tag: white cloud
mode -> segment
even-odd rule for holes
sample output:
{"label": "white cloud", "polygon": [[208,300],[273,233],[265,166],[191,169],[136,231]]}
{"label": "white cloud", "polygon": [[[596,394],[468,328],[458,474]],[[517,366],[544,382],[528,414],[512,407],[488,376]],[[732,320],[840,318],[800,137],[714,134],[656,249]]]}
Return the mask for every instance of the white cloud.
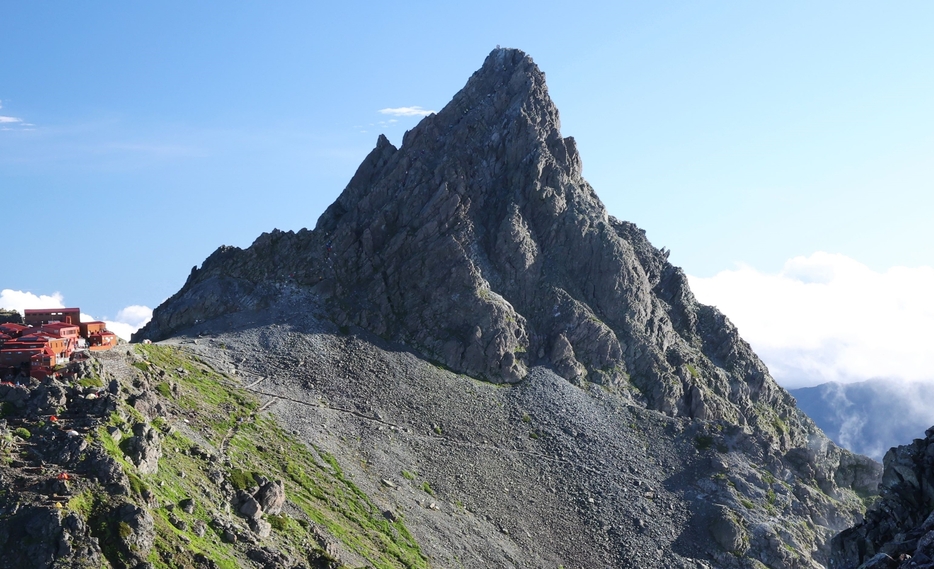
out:
{"label": "white cloud", "polygon": [[105,320],[106,328],[124,340],[129,341],[133,333],[134,333],[141,327],[124,322]]}
{"label": "white cloud", "polygon": [[132,334],[151,320],[153,311],[151,308],[141,305],[131,305],[119,310],[116,316],[116,321],[106,320],[107,328],[125,340],[129,341]]}
{"label": "white cloud", "polygon": [[385,108],[378,111],[380,113],[395,116],[409,117],[414,116],[426,116],[436,112],[433,110],[426,110],[419,106],[410,106],[412,107]]}
{"label": "white cloud", "polygon": [[63,303],[63,297],[60,293],[56,292],[51,295],[36,295],[30,292],[11,290],[13,289],[4,289],[0,291],[0,308],[4,308],[8,310],[15,310],[23,314],[25,309],[50,308],[55,308],[66,307]]}
{"label": "white cloud", "polygon": [[126,341],[130,340],[133,333],[150,321],[152,316],[152,309],[141,305],[131,305],[120,310],[114,319],[104,318],[96,318],[90,315],[83,313],[81,315],[82,321],[89,321],[102,320],[105,322],[107,329]]}
{"label": "white cloud", "polygon": [[[81,321],[90,321],[103,320],[106,324],[108,329],[123,339],[128,341],[133,333],[150,321],[152,314],[152,308],[140,305],[130,305],[118,311],[114,320],[97,318],[85,313],[81,313]],[[63,303],[63,296],[57,292],[50,295],[39,295],[29,292],[4,289],[0,292],[0,308],[15,310],[23,314],[25,309],[66,307]]]}
{"label": "white cloud", "polygon": [[[9,116],[0,115],[0,125],[7,125],[0,129],[1,130],[16,130],[10,126],[36,126],[30,123],[25,123],[21,118]],[[2,101],[0,101],[0,109],[3,109]],[[22,130],[34,130],[32,129],[19,129]]]}
{"label": "white cloud", "polygon": [[787,387],[814,385],[828,381],[851,382],[875,378],[918,381],[934,380],[934,296],[934,267],[895,267],[879,273],[844,255],[817,252],[808,257],[796,257],[786,262],[781,273],[768,275],[746,265],[708,278],[689,277],[690,285],[699,302],[715,305],[726,314],[769,367],[776,379]]}
{"label": "white cloud", "polygon": [[122,309],[118,312],[116,317],[119,321],[128,323],[128,324],[137,328],[141,327],[151,320],[153,312],[151,308],[141,305],[132,305]]}

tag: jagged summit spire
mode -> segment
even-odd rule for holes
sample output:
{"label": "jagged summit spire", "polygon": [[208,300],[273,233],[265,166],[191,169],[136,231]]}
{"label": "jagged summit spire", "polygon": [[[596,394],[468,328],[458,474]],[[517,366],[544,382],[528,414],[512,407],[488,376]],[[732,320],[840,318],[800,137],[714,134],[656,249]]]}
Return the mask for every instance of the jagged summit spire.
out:
{"label": "jagged summit spire", "polygon": [[[752,403],[783,397],[760,362],[721,315],[696,305],[683,273],[650,244],[635,226],[612,219],[583,177],[574,139],[560,135],[557,111],[547,92],[544,75],[528,55],[517,49],[494,49],[448,105],[407,132],[399,149],[382,136],[337,201],[321,217],[315,230],[294,240],[277,233],[262,237],[240,258],[244,269],[235,268],[235,255],[226,253],[220,271],[249,275],[243,280],[286,278],[331,290],[333,317],[342,326],[355,325],[416,348],[453,369],[497,382],[522,380],[531,365],[549,365],[567,379],[614,384],[630,381],[645,393],[651,405],[666,412],[700,417],[745,412]],[[216,268],[208,262],[185,286],[195,286]],[[738,362],[725,369],[719,346],[729,346]],[[161,314],[150,328],[162,326]]]}
{"label": "jagged summit spire", "polygon": [[480,69],[474,72],[466,84],[438,114],[434,121],[424,121],[446,124],[480,120],[490,123],[499,123],[505,120],[522,119],[543,132],[541,138],[553,139],[559,136],[560,125],[559,114],[548,93],[544,75],[529,55],[518,49],[496,48],[488,55]]}
{"label": "jagged summit spire", "polygon": [[468,98],[472,95],[482,99],[492,93],[505,93],[511,96],[522,96],[537,95],[536,88],[541,88],[546,97],[545,76],[529,55],[518,49],[499,48],[493,50],[486,58],[482,66],[472,74],[466,85],[459,93],[455,95],[452,102],[456,102],[463,98]]}
{"label": "jagged summit spire", "polygon": [[[317,228],[329,233],[356,213],[366,218],[385,207],[395,207],[391,202],[424,203],[434,195],[426,188],[444,182],[463,199],[468,196],[474,209],[486,209],[483,204],[498,203],[494,208],[500,216],[507,202],[524,203],[539,193],[555,196],[558,203],[567,202],[566,192],[585,193],[579,201],[589,201],[598,209],[597,217],[606,218],[603,207],[581,177],[581,163],[573,137],[561,137],[558,111],[549,96],[544,75],[529,55],[517,49],[497,48],[487,56],[482,67],[473,74],[462,89],[437,113],[426,117],[404,135],[401,147],[397,149],[381,136],[337,201],[319,219]],[[432,180],[426,187],[420,183],[427,178]],[[558,179],[567,179],[568,184],[559,184]]]}
{"label": "jagged summit spire", "polygon": [[546,79],[544,75],[529,55],[519,49],[503,48],[496,48],[486,57],[482,66],[472,74],[464,88],[454,96],[453,101],[469,95],[477,95],[481,98],[494,91],[511,91],[515,94],[527,94],[531,85],[544,85]]}

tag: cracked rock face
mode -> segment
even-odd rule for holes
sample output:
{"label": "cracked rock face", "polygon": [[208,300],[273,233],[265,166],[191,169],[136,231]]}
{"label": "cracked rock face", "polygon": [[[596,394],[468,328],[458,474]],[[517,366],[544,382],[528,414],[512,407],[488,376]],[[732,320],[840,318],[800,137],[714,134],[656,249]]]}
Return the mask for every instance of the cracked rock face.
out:
{"label": "cracked rock face", "polygon": [[606,383],[621,382],[633,369],[625,354],[636,355],[634,330],[642,331],[652,316],[651,285],[631,245],[619,236],[601,203],[581,175],[581,162],[573,139],[560,136],[558,111],[549,98],[543,75],[529,57],[518,50],[495,50],[452,101],[436,115],[427,118],[406,135],[399,150],[382,137],[340,198],[324,214],[316,227],[332,244],[328,259],[340,304],[339,318],[418,347],[453,369],[498,383],[522,380],[529,366],[547,361],[569,380],[590,379]]}
{"label": "cracked rock face", "polygon": [[638,227],[611,217],[581,174],[581,161],[573,138],[561,136],[558,111],[550,99],[543,74],[528,55],[513,49],[496,49],[443,110],[421,121],[396,148],[382,135],[338,200],[321,216],[314,231],[264,233],[248,250],[222,246],[192,273],[183,289],[155,311],[154,320],[135,337],[157,340],[219,315],[269,306],[287,285],[310,286],[329,301],[332,319],[341,326],[358,326],[388,339],[403,342],[453,370],[496,383],[520,381],[533,365],[549,365],[567,380],[635,387],[651,407],[676,416],[726,419],[756,426],[775,423],[754,408],[781,408],[782,421],[794,427],[775,436],[783,447],[804,443],[813,426],[792,413],[793,400],[773,382],[766,369],[722,313],[695,302],[683,271],[667,262],[667,253],[652,246]]}
{"label": "cracked rock face", "polygon": [[6,518],[0,526],[0,565],[3,569],[51,567],[57,562],[59,566],[66,566],[80,568],[101,567],[103,558],[100,548],[95,540],[89,539],[89,530],[79,517],[72,514],[62,515],[52,507],[27,506],[15,514]]}

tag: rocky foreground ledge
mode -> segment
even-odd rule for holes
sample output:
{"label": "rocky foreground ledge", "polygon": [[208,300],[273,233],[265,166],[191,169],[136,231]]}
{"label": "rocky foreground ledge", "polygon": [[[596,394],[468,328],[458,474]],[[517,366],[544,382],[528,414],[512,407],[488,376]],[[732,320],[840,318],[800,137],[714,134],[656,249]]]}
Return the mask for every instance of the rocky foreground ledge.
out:
{"label": "rocky foreground ledge", "polygon": [[867,513],[864,522],[843,532],[833,540],[830,567],[834,569],[930,569],[934,568],[934,426],[926,431],[924,439],[915,439],[911,444],[891,448],[883,459],[884,469],[880,490],[881,497]]}
{"label": "rocky foreground ledge", "polygon": [[377,507],[343,475],[334,457],[298,442],[261,411],[259,402],[228,377],[182,349],[153,346],[123,346],[81,364],[61,380],[0,385],[0,569],[71,568],[247,567],[332,569],[369,564],[380,567],[426,567],[426,560],[401,520]]}

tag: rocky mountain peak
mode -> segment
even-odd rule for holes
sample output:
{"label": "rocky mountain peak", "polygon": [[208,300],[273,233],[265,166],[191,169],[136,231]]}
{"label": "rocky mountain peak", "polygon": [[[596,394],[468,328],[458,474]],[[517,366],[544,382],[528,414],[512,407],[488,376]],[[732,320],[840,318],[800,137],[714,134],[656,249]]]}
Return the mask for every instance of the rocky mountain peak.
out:
{"label": "rocky mountain peak", "polygon": [[806,440],[814,425],[794,410],[793,400],[773,382],[767,370],[722,314],[695,301],[682,271],[667,262],[667,254],[651,245],[637,226],[611,218],[582,174],[574,139],[560,136],[558,113],[548,95],[543,74],[528,55],[513,49],[496,49],[441,112],[427,117],[405,135],[400,149],[381,136],[339,198],[322,214],[314,231],[264,233],[247,251],[222,247],[193,272],[182,291],[159,308],[139,337],[162,338],[199,320],[268,303],[283,282],[311,287],[327,301],[334,321],[344,327],[356,327],[408,345],[453,370],[494,382],[517,382],[534,366],[545,365],[572,382],[592,382],[628,391],[652,408],[669,414],[758,425],[785,449]]}
{"label": "rocky mountain peak", "polygon": [[[545,140],[559,138],[560,123],[557,109],[549,97],[544,74],[527,54],[517,49],[496,48],[485,60],[483,66],[472,75],[465,86],[439,114],[441,123],[449,126],[459,122],[487,122],[491,119],[521,120],[527,127],[538,131],[538,136]],[[490,128],[501,125],[489,124]]]}
{"label": "rocky mountain peak", "polygon": [[[316,230],[329,236],[337,255],[328,259],[340,284],[383,281],[419,277],[394,299],[378,290],[366,291],[366,302],[360,302],[361,287],[352,284],[356,299],[344,314],[349,321],[428,349],[453,368],[496,381],[515,381],[523,377],[529,361],[544,358],[551,352],[564,355],[572,345],[566,340],[551,340],[526,326],[527,315],[516,311],[517,301],[533,310],[559,312],[557,297],[551,307],[531,306],[545,269],[556,277],[567,272],[561,260],[552,267],[543,253],[554,243],[565,242],[563,257],[573,248],[566,233],[584,236],[598,224],[606,228],[609,220],[602,205],[580,176],[581,164],[573,139],[560,137],[558,113],[548,95],[543,75],[528,55],[518,50],[496,49],[446,107],[407,133],[398,151],[382,138],[334,205],[320,219]],[[445,323],[434,321],[431,297],[452,286],[447,301],[438,306]],[[576,376],[585,369],[567,359],[566,373]],[[400,265],[410,267],[417,260],[417,271],[396,272]],[[357,308],[378,305],[362,315]]]}
{"label": "rocky mountain peak", "polygon": [[[346,210],[381,207],[371,195],[376,176],[389,174],[391,169],[402,168],[407,185],[417,185],[414,174],[428,173],[428,180],[417,180],[432,185],[447,184],[463,195],[465,191],[473,201],[487,202],[486,195],[528,189],[529,183],[507,188],[502,174],[537,166],[545,172],[531,172],[532,176],[561,175],[580,183],[581,162],[573,138],[561,138],[558,112],[548,94],[543,74],[529,56],[519,50],[498,48],[489,55],[481,68],[439,113],[427,117],[404,136],[400,154],[394,157],[397,150],[383,135],[336,203],[318,222],[318,227],[330,230]],[[392,199],[415,198],[407,192],[389,192],[386,197]],[[476,173],[484,174],[476,183],[465,184],[464,176]],[[526,200],[530,197],[526,194],[511,197]]]}
{"label": "rocky mountain peak", "polygon": [[[558,113],[548,95],[543,73],[522,51],[496,49],[443,110],[422,120],[396,147],[382,135],[337,200],[322,214],[314,230],[263,233],[247,250],[222,246],[191,273],[183,289],[155,310],[152,321],[135,336],[154,340],[223,328],[228,317],[251,323],[264,317],[300,328],[305,317],[321,335],[353,334],[361,341],[397,351],[401,344],[438,367],[494,383],[517,383],[514,394],[545,377],[570,397],[540,416],[561,415],[569,424],[581,419],[581,408],[604,396],[615,403],[666,415],[694,450],[721,454],[697,480],[698,512],[713,504],[733,504],[731,509],[703,515],[718,518],[717,546],[735,554],[752,546],[770,567],[804,567],[788,552],[803,546],[821,559],[831,533],[852,523],[862,506],[853,491],[869,495],[879,474],[877,464],[839,449],[799,410],[723,313],[695,301],[683,271],[668,262],[666,250],[654,247],[638,227],[610,216],[582,174],[575,140],[560,134]],[[390,377],[410,378],[407,370],[380,375],[355,352],[338,364],[357,370],[348,375],[386,392]],[[786,515],[806,515],[813,525],[795,535],[772,527],[770,517],[788,490]],[[502,428],[484,413],[465,415],[465,429],[474,431],[488,419],[493,430]],[[427,391],[446,389],[453,373],[425,387]],[[594,444],[610,446],[621,437],[618,430]],[[535,404],[551,402],[555,394],[537,391]],[[759,510],[743,496],[758,496],[766,506]],[[629,503],[620,493],[611,503]]]}

